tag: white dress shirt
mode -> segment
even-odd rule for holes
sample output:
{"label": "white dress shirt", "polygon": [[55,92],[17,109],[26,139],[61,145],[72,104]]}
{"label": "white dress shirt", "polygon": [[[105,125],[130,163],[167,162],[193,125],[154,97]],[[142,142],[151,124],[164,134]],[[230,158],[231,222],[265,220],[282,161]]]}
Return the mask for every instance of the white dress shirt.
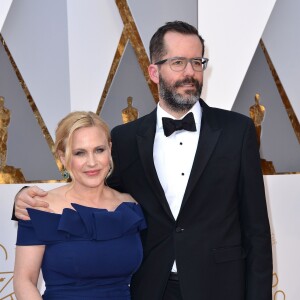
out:
{"label": "white dress shirt", "polygon": [[[157,118],[156,131],[154,143],[153,155],[156,171],[172,213],[175,219],[177,219],[192,167],[198,143],[200,131],[202,113],[200,104],[197,102],[188,113],[192,112],[194,116],[197,131],[193,132],[182,130],[176,131],[167,138],[164,134],[162,122],[162,117],[174,118],[160,107],[159,102],[157,106]],[[171,271],[176,272],[176,266],[175,262]]]}

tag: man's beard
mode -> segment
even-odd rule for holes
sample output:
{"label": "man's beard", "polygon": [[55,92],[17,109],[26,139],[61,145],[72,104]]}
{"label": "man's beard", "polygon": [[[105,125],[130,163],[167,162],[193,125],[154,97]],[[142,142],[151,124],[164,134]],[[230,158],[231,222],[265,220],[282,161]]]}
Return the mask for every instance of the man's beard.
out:
{"label": "man's beard", "polygon": [[[202,84],[193,78],[186,78],[180,81],[176,81],[174,85],[170,85],[162,78],[159,73],[159,94],[160,98],[164,100],[166,104],[174,111],[179,112],[185,112],[191,109],[196,102],[199,101],[202,89]],[[187,90],[183,95],[176,92],[176,88],[177,88],[184,84],[188,84],[190,83],[195,86],[195,90]]]}

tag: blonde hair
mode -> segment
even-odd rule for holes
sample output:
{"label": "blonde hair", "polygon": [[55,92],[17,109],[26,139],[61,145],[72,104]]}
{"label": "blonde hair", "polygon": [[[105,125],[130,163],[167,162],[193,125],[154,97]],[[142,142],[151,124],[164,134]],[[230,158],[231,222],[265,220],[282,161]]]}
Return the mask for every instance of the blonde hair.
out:
{"label": "blonde hair", "polygon": [[[70,168],[71,158],[71,148],[73,136],[75,131],[81,128],[92,127],[97,127],[101,128],[104,132],[107,138],[109,145],[111,141],[110,130],[107,124],[96,114],[92,112],[80,111],[76,111],[70,113],[61,120],[58,124],[55,133],[55,138],[54,151],[57,156],[60,157],[60,152],[64,154],[66,163],[65,168],[68,169]],[[112,158],[111,160],[111,168],[108,176],[112,173],[113,165]]]}

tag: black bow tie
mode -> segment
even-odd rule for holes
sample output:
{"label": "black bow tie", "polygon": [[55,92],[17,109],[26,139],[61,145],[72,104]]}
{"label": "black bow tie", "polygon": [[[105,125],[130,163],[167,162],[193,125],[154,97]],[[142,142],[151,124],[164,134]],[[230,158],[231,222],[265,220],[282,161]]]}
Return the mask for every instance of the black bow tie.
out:
{"label": "black bow tie", "polygon": [[189,112],[184,118],[180,120],[177,120],[165,117],[162,118],[163,127],[165,136],[167,137],[171,135],[174,132],[178,130],[196,131],[196,127],[194,117],[192,112]]}

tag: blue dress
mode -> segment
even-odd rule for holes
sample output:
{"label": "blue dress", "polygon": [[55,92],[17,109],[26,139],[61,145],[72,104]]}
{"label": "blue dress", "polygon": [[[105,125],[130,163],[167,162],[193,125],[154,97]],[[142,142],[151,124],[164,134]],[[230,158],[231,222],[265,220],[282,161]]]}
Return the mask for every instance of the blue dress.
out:
{"label": "blue dress", "polygon": [[31,221],[20,221],[18,226],[17,245],[45,245],[45,251],[42,263],[42,272],[46,287],[43,299],[48,300],[91,300],[102,299],[125,300],[130,299],[130,290],[129,286],[132,275],[138,268],[142,260],[143,251],[139,232],[147,227],[140,205],[130,202],[122,202],[115,211],[110,212],[105,209],[99,209],[73,204],[72,205],[75,210],[67,208],[63,210],[62,214],[49,213],[33,209],[28,209]]}

